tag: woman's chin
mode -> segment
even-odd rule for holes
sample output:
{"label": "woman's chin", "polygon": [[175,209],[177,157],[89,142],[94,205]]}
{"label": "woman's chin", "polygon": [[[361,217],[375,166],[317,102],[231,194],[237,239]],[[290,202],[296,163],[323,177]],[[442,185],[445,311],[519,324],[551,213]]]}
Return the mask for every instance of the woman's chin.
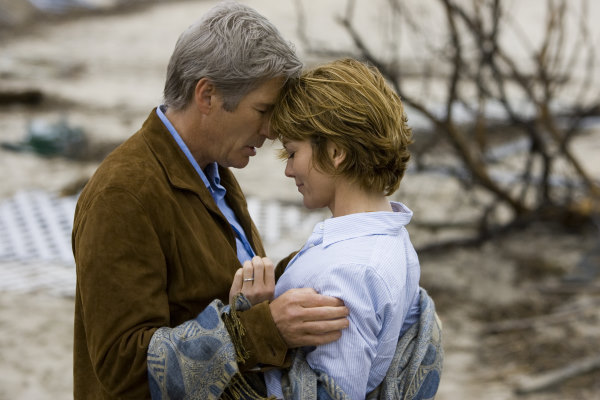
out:
{"label": "woman's chin", "polygon": [[314,202],[312,202],[305,197],[303,199],[303,203],[304,207],[310,210],[313,210],[322,208],[326,207],[326,205],[318,204]]}
{"label": "woman's chin", "polygon": [[303,197],[303,203],[304,207],[311,210],[315,208],[310,201],[311,200],[307,200],[307,199],[304,195]]}

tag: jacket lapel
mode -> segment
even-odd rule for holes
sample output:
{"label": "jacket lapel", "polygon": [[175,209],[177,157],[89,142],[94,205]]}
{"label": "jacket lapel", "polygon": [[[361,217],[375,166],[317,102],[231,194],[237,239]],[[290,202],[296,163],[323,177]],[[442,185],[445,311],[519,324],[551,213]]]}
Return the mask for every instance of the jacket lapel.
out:
{"label": "jacket lapel", "polygon": [[[172,136],[160,119],[156,113],[155,108],[143,125],[143,136],[148,145],[165,172],[171,185],[179,189],[191,191],[197,195],[207,209],[218,218],[220,223],[225,224],[229,227],[229,223],[217,206],[208,189]],[[235,249],[235,239],[232,232],[232,239]]]}
{"label": "jacket lapel", "polygon": [[265,256],[264,250],[257,230],[253,224],[247,208],[247,203],[242,191],[236,179],[231,171],[227,168],[219,166],[219,174],[221,178],[221,182],[227,191],[226,196],[227,201],[237,217],[250,243],[256,254]]}

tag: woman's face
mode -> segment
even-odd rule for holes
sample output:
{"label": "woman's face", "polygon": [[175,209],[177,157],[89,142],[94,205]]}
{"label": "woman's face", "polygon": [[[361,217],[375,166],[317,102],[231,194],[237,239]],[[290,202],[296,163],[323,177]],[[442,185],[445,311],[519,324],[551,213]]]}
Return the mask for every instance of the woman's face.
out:
{"label": "woman's face", "polygon": [[331,209],[335,196],[335,179],[330,175],[322,172],[315,168],[312,161],[312,147],[309,141],[285,141],[284,146],[288,156],[285,172],[286,176],[294,179],[299,192],[303,195],[303,202],[306,208],[313,209],[327,207]]}

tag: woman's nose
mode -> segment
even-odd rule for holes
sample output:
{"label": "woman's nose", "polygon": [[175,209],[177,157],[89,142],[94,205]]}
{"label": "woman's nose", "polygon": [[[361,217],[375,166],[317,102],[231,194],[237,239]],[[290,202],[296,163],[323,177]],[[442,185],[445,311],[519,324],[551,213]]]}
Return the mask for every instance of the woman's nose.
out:
{"label": "woman's nose", "polygon": [[292,165],[292,161],[289,159],[288,158],[286,165],[285,172],[285,176],[288,177],[292,178],[294,177]]}

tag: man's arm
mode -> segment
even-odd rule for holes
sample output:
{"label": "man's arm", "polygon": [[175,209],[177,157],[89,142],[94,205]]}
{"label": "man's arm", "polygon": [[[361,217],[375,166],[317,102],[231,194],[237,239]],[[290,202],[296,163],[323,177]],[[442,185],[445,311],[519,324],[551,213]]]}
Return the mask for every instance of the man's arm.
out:
{"label": "man's arm", "polygon": [[[76,262],[78,294],[81,302],[75,330],[75,355],[87,353],[95,375],[104,390],[112,397],[148,397],[146,366],[146,353],[148,344],[157,327],[169,325],[169,308],[166,293],[166,267],[159,240],[141,204],[128,192],[118,189],[108,189],[97,195],[83,213],[77,216],[74,234],[74,250]],[[75,364],[75,375],[79,372]]]}
{"label": "man's arm", "polygon": [[[215,299],[195,320],[188,321],[175,328],[161,328],[156,331],[150,343],[148,351],[148,371],[150,391],[153,399],[174,398],[218,398],[234,380],[236,375],[244,372],[244,366],[252,356],[244,346],[234,346],[238,333],[231,332],[237,329],[231,326],[238,323],[237,317],[245,312],[252,310],[250,303],[243,297],[237,299],[237,308],[247,311],[236,312]],[[302,320],[308,315],[313,315],[321,301],[335,305],[339,300],[318,295],[310,289],[298,289],[300,293],[293,294],[296,299],[294,306],[308,305],[313,314],[298,313]],[[298,326],[304,326],[292,320],[289,329],[299,343],[308,343],[324,342],[340,335],[317,335],[310,333],[296,331]],[[335,313],[326,312],[321,315],[331,316],[348,314],[344,307],[334,306]],[[269,305],[265,302],[260,304]]]}
{"label": "man's arm", "polygon": [[239,357],[231,341],[228,330],[223,320],[223,314],[230,311],[219,300],[215,300],[193,320],[184,323],[174,328],[163,327],[158,329],[153,336],[148,349],[147,362],[149,386],[152,399],[172,399],[189,398],[200,399],[219,398],[239,370],[237,361]]}
{"label": "man's arm", "polygon": [[[74,233],[74,246],[77,265],[77,275],[81,306],[82,332],[95,374],[105,390],[114,397],[149,397],[147,352],[150,343],[158,329],[164,334],[170,324],[170,314],[167,293],[167,270],[159,239],[143,206],[133,195],[122,189],[109,189],[96,197],[79,222]],[[278,327],[273,317],[270,305],[266,301],[246,311],[239,312],[239,319],[245,331],[242,341],[234,345],[230,340],[224,340],[222,345],[238,353],[247,350],[250,355],[241,365],[242,370],[253,368],[258,363],[282,365],[289,343],[303,343],[303,336],[313,337],[306,333],[305,321],[313,321],[318,318],[311,307],[320,305],[319,295],[313,293],[295,301],[296,305],[307,309],[290,316],[289,311],[274,311],[278,321],[288,321],[287,326]],[[216,336],[220,340],[223,336],[220,331],[206,334]],[[284,302],[280,301],[274,305],[286,307]],[[220,368],[226,368],[227,362],[223,361]],[[265,349],[274,349],[275,356]],[[208,374],[218,380],[222,377]],[[194,326],[196,319],[187,324]],[[205,383],[209,386],[213,383],[209,380]],[[305,344],[314,343],[313,338]]]}
{"label": "man's arm", "polygon": [[[291,290],[269,304],[265,301],[271,300],[275,285],[272,262],[267,258],[255,257],[250,261],[246,261],[243,267],[237,271],[230,292],[230,304],[237,293],[243,293],[252,304],[261,303],[247,311],[240,313],[240,319],[246,331],[250,331],[250,335],[242,335],[233,343],[242,342],[243,353],[248,355],[242,366],[242,370],[253,368],[257,363],[278,366],[283,365],[288,348],[326,343],[339,338],[340,330],[347,327],[347,310],[339,299],[319,295],[312,289]],[[245,341],[243,336],[249,336]]]}

